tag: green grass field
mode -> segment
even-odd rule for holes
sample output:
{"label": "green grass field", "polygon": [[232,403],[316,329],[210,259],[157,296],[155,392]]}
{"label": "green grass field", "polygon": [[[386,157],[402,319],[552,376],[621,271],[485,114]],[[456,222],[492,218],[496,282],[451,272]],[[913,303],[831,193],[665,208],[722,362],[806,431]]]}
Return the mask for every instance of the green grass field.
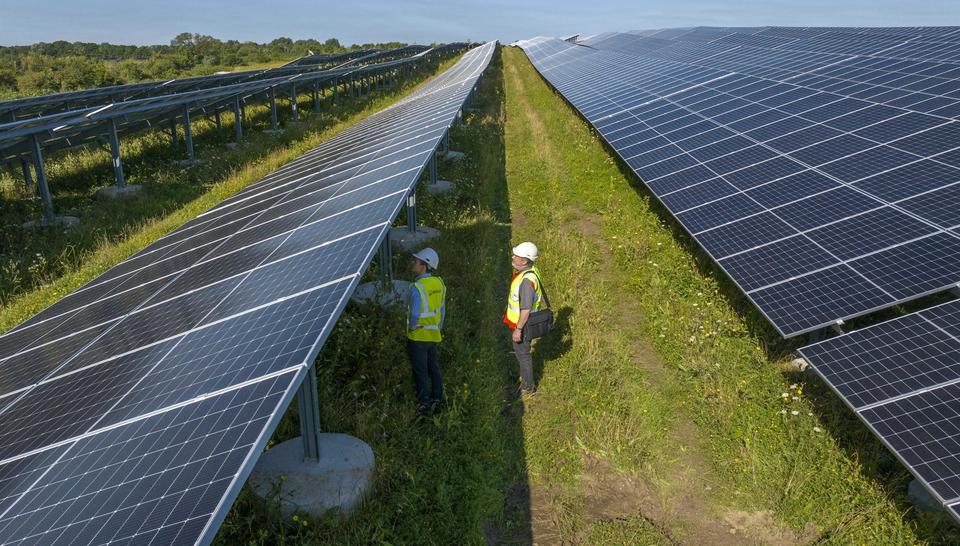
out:
{"label": "green grass field", "polygon": [[[258,499],[245,487],[220,530],[216,544],[773,544],[958,544],[960,533],[943,515],[917,511],[905,496],[910,475],[822,383],[785,365],[792,345],[784,343],[572,110],[543,80],[519,49],[502,48],[480,84],[475,111],[451,131],[452,148],[467,153],[465,161],[440,164],[441,177],[457,183],[452,195],[418,197],[421,223],[441,229],[439,274],[448,286],[448,315],[440,354],[449,405],[427,423],[414,424],[415,398],[405,351],[402,312],[348,306],[317,361],[323,430],[353,434],[371,445],[378,460],[372,494],[353,515],[283,518],[273,501]],[[249,164],[226,166],[213,187],[90,249],[55,281],[38,289],[27,287],[4,311],[0,329],[6,329],[166,231],[397,97],[393,93],[287,144],[263,149]],[[534,360],[540,388],[536,395],[516,398],[516,362],[500,319],[510,276],[510,246],[526,239],[540,247],[539,263],[557,318],[557,330],[535,345]],[[296,407],[289,409],[270,445],[299,435]],[[406,256],[395,256],[394,271],[406,279]]]}

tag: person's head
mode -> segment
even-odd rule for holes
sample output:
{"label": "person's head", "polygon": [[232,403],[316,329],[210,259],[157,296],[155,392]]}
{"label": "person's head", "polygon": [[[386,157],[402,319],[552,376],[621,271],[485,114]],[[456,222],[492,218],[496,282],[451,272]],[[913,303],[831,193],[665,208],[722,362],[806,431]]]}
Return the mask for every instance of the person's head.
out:
{"label": "person's head", "polygon": [[413,254],[411,258],[411,272],[418,276],[423,274],[430,270],[435,270],[439,264],[439,255],[431,248],[426,248]]}
{"label": "person's head", "polygon": [[538,257],[538,250],[535,244],[531,242],[523,242],[512,249],[512,264],[515,269],[519,270],[523,270],[532,266],[534,262]]}

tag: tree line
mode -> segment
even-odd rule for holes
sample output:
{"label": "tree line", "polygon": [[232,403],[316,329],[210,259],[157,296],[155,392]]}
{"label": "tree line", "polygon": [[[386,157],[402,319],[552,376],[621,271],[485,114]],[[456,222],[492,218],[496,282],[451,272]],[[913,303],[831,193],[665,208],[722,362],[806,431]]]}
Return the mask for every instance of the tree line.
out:
{"label": "tree line", "polygon": [[21,46],[0,46],[0,100],[136,82],[208,74],[237,67],[289,60],[308,54],[338,53],[356,49],[397,47],[403,45],[399,42],[343,45],[334,37],[321,42],[313,39],[292,40],[283,36],[266,43],[231,40],[223,41],[213,37],[194,33],[181,33],[172,39],[169,45],[147,45],[143,46],[59,41]]}

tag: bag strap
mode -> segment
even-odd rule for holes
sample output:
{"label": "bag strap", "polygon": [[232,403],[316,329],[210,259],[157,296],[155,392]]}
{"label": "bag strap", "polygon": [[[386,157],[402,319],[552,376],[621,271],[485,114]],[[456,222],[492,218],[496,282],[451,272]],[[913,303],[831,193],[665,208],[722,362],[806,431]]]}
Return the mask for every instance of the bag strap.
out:
{"label": "bag strap", "polygon": [[541,291],[543,295],[543,298],[546,304],[546,308],[550,309],[551,307],[544,284],[543,284],[542,280],[537,272],[531,268],[531,269],[524,272],[524,276],[528,272],[532,273],[536,276],[539,283]]}

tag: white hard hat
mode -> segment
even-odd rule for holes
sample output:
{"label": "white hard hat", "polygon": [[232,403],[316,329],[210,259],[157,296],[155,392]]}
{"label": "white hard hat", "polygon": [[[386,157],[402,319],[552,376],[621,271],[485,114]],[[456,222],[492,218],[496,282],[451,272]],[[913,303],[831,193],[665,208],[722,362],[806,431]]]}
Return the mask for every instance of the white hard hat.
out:
{"label": "white hard hat", "polygon": [[535,244],[531,242],[523,242],[512,249],[513,255],[529,259],[529,260],[534,261],[538,258],[538,250]]}
{"label": "white hard hat", "polygon": [[439,257],[436,251],[429,247],[413,254],[413,257],[427,264],[430,269],[436,269],[439,264]]}

